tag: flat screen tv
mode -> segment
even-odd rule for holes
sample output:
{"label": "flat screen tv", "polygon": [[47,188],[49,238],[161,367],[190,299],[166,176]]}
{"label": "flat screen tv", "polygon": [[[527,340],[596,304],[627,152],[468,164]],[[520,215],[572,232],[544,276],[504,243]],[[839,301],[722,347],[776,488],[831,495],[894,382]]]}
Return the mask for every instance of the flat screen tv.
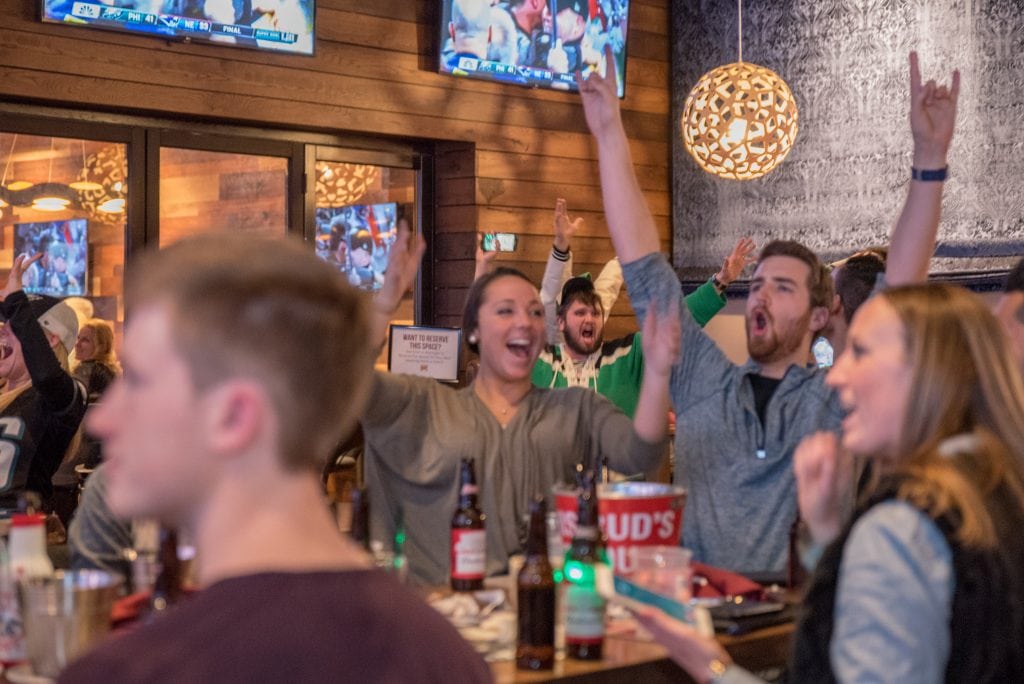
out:
{"label": "flat screen tv", "polygon": [[23,289],[27,292],[61,297],[87,295],[88,245],[88,222],[85,218],[68,220],[14,224],[14,255],[26,254],[31,257],[40,252],[44,256],[27,270],[23,279]]}
{"label": "flat screen tv", "polygon": [[391,248],[396,238],[397,203],[351,205],[342,207],[316,208],[316,254],[345,274],[351,284],[367,291],[375,291],[381,287],[387,266]]}
{"label": "flat screen tv", "polygon": [[442,0],[439,66],[440,73],[542,88],[576,91],[575,73],[580,72],[585,78],[593,69],[605,74],[605,45],[611,46],[618,77],[618,96],[624,97],[627,28],[630,0],[524,0],[492,4],[490,0]]}
{"label": "flat screen tv", "polygon": [[185,42],[198,41],[306,55],[313,55],[315,0],[114,0],[107,2],[96,0],[42,0],[42,21],[80,25],[151,35]]}

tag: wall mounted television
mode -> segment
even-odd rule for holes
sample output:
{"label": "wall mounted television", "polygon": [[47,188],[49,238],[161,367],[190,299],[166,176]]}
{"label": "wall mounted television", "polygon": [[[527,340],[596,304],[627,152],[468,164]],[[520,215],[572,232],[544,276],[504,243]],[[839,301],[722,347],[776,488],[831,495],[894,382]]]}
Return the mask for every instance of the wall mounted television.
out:
{"label": "wall mounted television", "polygon": [[627,31],[630,0],[524,0],[491,4],[491,0],[441,0],[439,72],[452,75],[548,89],[578,91],[574,75],[578,70],[584,77],[596,69],[604,74],[605,46],[611,47],[618,77],[618,96],[624,98]]}
{"label": "wall mounted television", "polygon": [[67,220],[14,224],[13,250],[15,255],[25,254],[29,256],[42,252],[44,256],[26,271],[23,280],[23,289],[27,292],[61,297],[87,295],[88,257],[88,221],[84,218]]}
{"label": "wall mounted television", "polygon": [[373,291],[381,287],[390,256],[390,250],[396,239],[397,202],[351,205],[340,207],[317,207],[316,212],[316,254],[345,274],[351,284],[361,289]]}
{"label": "wall mounted television", "polygon": [[126,32],[146,34],[184,42],[197,41],[305,55],[313,55],[315,0],[113,0],[109,3],[98,0],[42,0],[41,17],[44,22],[82,25]]}

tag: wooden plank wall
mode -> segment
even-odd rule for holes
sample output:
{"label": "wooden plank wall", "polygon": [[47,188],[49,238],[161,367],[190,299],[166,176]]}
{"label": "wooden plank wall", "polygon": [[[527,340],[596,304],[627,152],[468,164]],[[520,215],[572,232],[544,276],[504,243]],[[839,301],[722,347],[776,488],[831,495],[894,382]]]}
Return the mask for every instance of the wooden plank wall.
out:
{"label": "wooden plank wall", "polygon": [[[573,244],[578,269],[595,271],[614,254],[604,226],[594,149],[576,96],[465,80],[436,74],[438,7],[434,0],[318,0],[315,57],[288,56],[213,45],[169,43],[153,38],[37,22],[36,0],[0,0],[0,96],[12,100],[319,131],[342,131],[458,142],[438,158],[438,234],[434,245],[437,324],[457,324],[465,289],[472,274],[473,234],[477,228],[520,233],[520,250],[510,258],[538,282],[550,245],[552,207],[557,196],[565,196],[572,214],[585,216],[586,228]],[[667,249],[670,232],[669,169],[669,0],[633,0],[624,117],[640,179]],[[614,335],[633,329],[631,311],[623,297],[607,330]]]}

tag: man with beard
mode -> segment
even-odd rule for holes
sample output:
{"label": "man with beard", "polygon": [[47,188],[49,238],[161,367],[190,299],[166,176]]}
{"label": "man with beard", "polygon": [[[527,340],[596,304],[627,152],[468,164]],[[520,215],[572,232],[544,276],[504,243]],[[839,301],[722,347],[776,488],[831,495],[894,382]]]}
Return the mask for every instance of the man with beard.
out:
{"label": "man with beard", "polygon": [[[582,227],[583,218],[568,219],[564,199],[559,198],[556,204],[554,223],[555,239],[542,284],[541,298],[548,316],[548,306],[556,304],[552,290],[564,281],[555,312],[555,331],[548,326],[549,344],[539,357],[532,374],[532,384],[541,387],[590,387],[608,398],[630,417],[634,414],[643,375],[644,362],[640,335],[637,331],[605,343],[602,330],[621,285],[621,270],[616,260],[609,261],[595,283],[588,277],[568,277],[572,269],[570,237]],[[725,287],[738,277],[749,262],[755,243],[743,237],[725,260],[722,269],[684,299],[696,322],[702,327],[725,306]],[[565,342],[557,342],[559,335]]]}
{"label": "man with beard", "polygon": [[[634,173],[615,85],[614,66],[610,58],[608,75],[592,74],[579,84],[587,122],[597,141],[603,200],[609,230],[623,269],[637,319],[642,322],[651,307],[679,309],[683,333],[682,349],[671,374],[670,394],[677,416],[676,447],[676,481],[688,488],[682,541],[699,561],[765,579],[781,579],[788,560],[788,532],[796,516],[796,487],[792,467],[792,454],[802,438],[820,430],[839,431],[843,411],[836,396],[824,383],[825,372],[808,365],[811,341],[827,322],[832,298],[831,278],[814,253],[796,242],[781,241],[768,244],[760,256],[746,304],[746,329],[750,361],[738,367],[729,361],[681,304],[679,280],[661,252],[658,231]],[[916,54],[910,53],[910,119],[914,142],[912,175],[904,208],[893,230],[886,270],[887,283],[895,285],[924,280],[937,233],[947,155],[955,120],[960,75],[955,71],[951,88],[921,81]],[[852,472],[826,474],[852,487]]]}

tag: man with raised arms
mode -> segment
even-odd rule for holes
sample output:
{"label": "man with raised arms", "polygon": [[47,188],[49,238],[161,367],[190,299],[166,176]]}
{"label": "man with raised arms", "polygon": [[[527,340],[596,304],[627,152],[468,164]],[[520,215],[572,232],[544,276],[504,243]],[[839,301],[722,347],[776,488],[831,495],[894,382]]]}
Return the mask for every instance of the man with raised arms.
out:
{"label": "man with raised arms", "polygon": [[[803,437],[818,430],[839,430],[843,412],[833,392],[824,385],[824,373],[808,365],[811,341],[826,323],[832,299],[830,279],[815,255],[800,244],[786,241],[767,244],[759,260],[746,304],[747,342],[751,360],[734,366],[695,322],[681,298],[679,281],[661,251],[656,226],[636,179],[616,94],[613,60],[608,59],[609,74],[592,74],[579,84],[587,123],[597,142],[602,191],[607,221],[637,316],[641,323],[652,303],[663,307],[675,302],[682,322],[683,344],[671,376],[670,393],[677,415],[676,480],[689,488],[682,540],[702,562],[762,577],[780,577],[786,566],[788,530],[796,516],[795,482],[791,466],[793,450]],[[911,126],[914,142],[913,175],[904,207],[892,233],[886,278],[890,286],[924,279],[938,227],[947,151],[952,137],[960,77],[955,71],[950,88],[921,82],[916,53],[910,53]]]}

